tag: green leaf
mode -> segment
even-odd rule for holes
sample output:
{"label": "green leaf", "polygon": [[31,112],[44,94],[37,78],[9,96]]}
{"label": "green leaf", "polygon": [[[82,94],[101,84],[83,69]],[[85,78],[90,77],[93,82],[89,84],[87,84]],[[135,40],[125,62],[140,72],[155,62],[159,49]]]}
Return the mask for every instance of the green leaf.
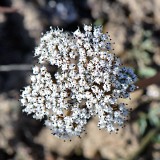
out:
{"label": "green leaf", "polygon": [[157,108],[151,108],[148,115],[149,120],[151,124],[158,127],[159,125],[160,127],[160,107],[155,107]]}
{"label": "green leaf", "polygon": [[158,134],[154,137],[153,141],[157,143],[160,143],[160,134]]}
{"label": "green leaf", "polygon": [[138,73],[141,77],[145,77],[146,78],[154,76],[157,72],[156,69],[149,67],[143,67],[145,68],[141,68],[138,72]]}
{"label": "green leaf", "polygon": [[141,135],[143,135],[147,127],[147,123],[146,118],[142,115],[138,121],[139,125],[139,127]]}
{"label": "green leaf", "polygon": [[143,50],[147,50],[152,52],[154,48],[153,45],[152,41],[148,39],[149,40],[145,40],[141,45],[141,47]]}

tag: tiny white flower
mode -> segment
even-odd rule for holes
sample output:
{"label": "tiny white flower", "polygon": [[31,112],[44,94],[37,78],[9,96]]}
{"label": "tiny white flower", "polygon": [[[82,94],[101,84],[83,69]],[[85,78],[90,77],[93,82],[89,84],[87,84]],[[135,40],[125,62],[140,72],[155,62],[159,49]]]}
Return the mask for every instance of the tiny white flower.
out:
{"label": "tiny white flower", "polygon": [[38,74],[39,72],[39,67],[38,66],[34,66],[33,69],[33,74]]}

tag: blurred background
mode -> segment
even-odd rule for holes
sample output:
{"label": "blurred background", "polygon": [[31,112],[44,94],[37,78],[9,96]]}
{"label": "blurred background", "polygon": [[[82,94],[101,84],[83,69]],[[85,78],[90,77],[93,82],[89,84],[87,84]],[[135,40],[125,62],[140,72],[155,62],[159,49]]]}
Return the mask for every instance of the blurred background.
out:
{"label": "blurred background", "polygon": [[[0,160],[160,160],[160,82],[160,77],[158,73],[160,72],[160,0],[81,0],[0,0]],[[105,33],[107,30],[111,36],[113,42],[115,42],[114,49],[115,54],[120,57],[125,65],[133,67],[139,78],[141,89],[131,94],[131,100],[126,100],[129,105],[133,109],[130,115],[130,118],[125,128],[120,130],[118,134],[110,134],[104,130],[99,131],[97,127],[97,119],[90,120],[87,126],[87,135],[83,135],[81,139],[73,138],[71,142],[64,142],[50,134],[50,130],[44,127],[42,122],[33,119],[22,112],[22,108],[18,101],[21,89],[25,86],[29,84],[29,76],[31,73],[31,68],[35,61],[33,57],[34,49],[38,44],[41,36],[41,32],[46,32],[50,26],[62,28],[66,31],[74,31],[78,26],[83,27],[83,24],[103,25]],[[158,76],[151,78],[156,75]]]}

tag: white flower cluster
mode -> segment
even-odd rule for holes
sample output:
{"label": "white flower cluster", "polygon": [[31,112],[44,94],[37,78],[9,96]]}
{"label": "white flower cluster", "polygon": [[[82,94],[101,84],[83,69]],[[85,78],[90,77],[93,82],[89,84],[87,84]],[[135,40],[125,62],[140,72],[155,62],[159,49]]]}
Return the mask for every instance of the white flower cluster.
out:
{"label": "white flower cluster", "polygon": [[[78,28],[73,34],[65,33],[59,29],[53,30],[51,27],[51,30],[42,36],[40,44],[35,51],[35,56],[38,56],[39,63],[43,66],[35,66],[33,69],[33,74],[31,77],[31,85],[24,88],[22,94],[21,103],[25,107],[23,111],[29,114],[33,114],[33,118],[40,119],[45,118],[45,125],[51,129],[53,134],[61,138],[66,139],[70,138],[73,136],[79,136],[85,130],[85,126],[91,117],[97,115],[99,119],[98,125],[100,129],[105,128],[110,132],[114,131],[117,132],[118,127],[124,125],[124,122],[128,114],[128,109],[126,109],[126,104],[122,103],[118,103],[118,99],[123,98],[128,98],[131,92],[137,88],[134,84],[137,79],[131,68],[122,67],[120,60],[112,52],[112,47],[108,33],[104,34],[101,26],[93,27],[90,25],[84,25],[84,34]],[[53,78],[44,65],[47,62],[54,66],[59,67]]]}

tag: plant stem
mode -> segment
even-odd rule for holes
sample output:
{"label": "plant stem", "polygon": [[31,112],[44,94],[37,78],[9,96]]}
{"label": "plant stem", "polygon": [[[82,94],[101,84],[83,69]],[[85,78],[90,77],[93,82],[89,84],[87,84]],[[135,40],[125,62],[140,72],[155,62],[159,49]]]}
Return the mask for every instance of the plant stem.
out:
{"label": "plant stem", "polygon": [[0,65],[0,72],[4,72],[17,71],[23,71],[32,70],[32,65],[30,64],[24,64],[18,65],[20,64],[16,65],[18,64],[12,64],[8,65]]}
{"label": "plant stem", "polygon": [[140,80],[135,84],[140,87],[138,88],[140,89],[144,89],[148,86],[152,84],[156,84],[160,85],[160,73],[159,71],[156,75],[150,78]]}

